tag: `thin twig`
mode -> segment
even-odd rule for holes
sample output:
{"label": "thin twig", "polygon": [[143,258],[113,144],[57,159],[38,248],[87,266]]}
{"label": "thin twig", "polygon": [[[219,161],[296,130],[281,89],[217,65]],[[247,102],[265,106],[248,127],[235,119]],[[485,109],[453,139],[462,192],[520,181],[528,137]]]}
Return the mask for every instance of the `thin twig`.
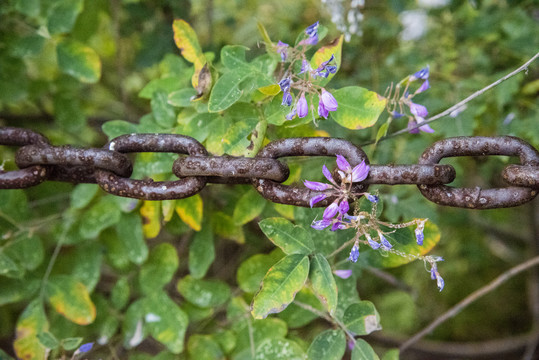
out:
{"label": "thin twig", "polygon": [[494,280],[485,286],[477,290],[465,298],[439,317],[422,330],[413,336],[411,338],[401,345],[400,350],[402,352],[416,342],[425,336],[447,320],[453,317],[469,305],[483,296],[492,291],[511,278],[521,272],[539,264],[539,255],[519,265],[514,267],[503,273]]}
{"label": "thin twig", "polygon": [[[476,98],[480,96],[487,91],[503,82],[504,81],[514,76],[523,71],[527,71],[529,65],[535,60],[539,57],[539,51],[532,58],[527,61],[521,66],[515,70],[499,79],[487,86],[477,91],[463,100],[454,105],[442,112],[429,118],[413,127],[408,128],[408,127],[392,133],[378,140],[378,142],[397,136],[404,133],[407,133],[412,130],[418,129],[422,126],[432,122],[446,116],[450,114],[454,111],[460,109],[464,105]],[[375,139],[368,142],[361,145],[367,145],[375,143]]]}

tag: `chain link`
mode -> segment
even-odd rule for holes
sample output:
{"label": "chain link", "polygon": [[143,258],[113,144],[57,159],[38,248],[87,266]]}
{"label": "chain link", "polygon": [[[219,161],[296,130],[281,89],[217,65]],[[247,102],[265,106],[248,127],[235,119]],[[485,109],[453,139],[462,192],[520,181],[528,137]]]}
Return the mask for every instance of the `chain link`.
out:
{"label": "chain link", "polygon": [[[52,146],[46,137],[30,130],[10,127],[0,127],[0,145],[19,147],[14,160],[20,170],[0,171],[0,189],[27,188],[48,180],[78,183],[96,183],[106,192],[120,196],[149,200],[179,199],[191,196],[202,190],[207,183],[242,184],[252,184],[263,197],[274,202],[306,207],[313,196],[320,194],[307,188],[282,184],[289,176],[289,167],[278,159],[285,157],[302,157],[343,155],[353,167],[363,161],[369,163],[367,156],[361,148],[346,140],[334,138],[294,138],[277,140],[269,143],[253,158],[225,156],[210,156],[202,144],[189,136],[169,134],[138,134],[124,135],[113,139],[102,148],[81,149],[69,146]],[[487,209],[517,206],[532,200],[539,190],[539,152],[528,143],[516,137],[502,136],[498,137],[460,137],[444,139],[433,144],[420,157],[419,164],[401,165],[372,165],[368,176],[363,182],[354,184],[352,190],[356,193],[365,192],[370,185],[380,184],[391,185],[408,184],[417,185],[422,194],[429,200],[441,205],[478,209]],[[510,186],[490,189],[472,188],[456,188],[445,185],[456,179],[455,169],[450,165],[438,163],[446,157],[467,156],[503,155],[520,157],[520,164],[506,166],[501,176]],[[143,152],[173,153],[180,155],[170,167],[179,180],[167,181],[129,179],[134,166],[126,154]],[[328,190],[326,199],[315,205],[326,206],[335,199],[335,194]]]}

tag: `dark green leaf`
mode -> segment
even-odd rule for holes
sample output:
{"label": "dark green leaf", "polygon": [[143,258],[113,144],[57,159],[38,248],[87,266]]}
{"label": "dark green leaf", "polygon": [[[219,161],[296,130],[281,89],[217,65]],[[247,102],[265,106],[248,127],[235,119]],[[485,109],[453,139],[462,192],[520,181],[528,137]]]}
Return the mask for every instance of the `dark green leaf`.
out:
{"label": "dark green leaf", "polygon": [[340,330],[327,330],[319,334],[313,341],[308,350],[307,357],[309,359],[340,360],[341,360],[346,350],[346,337],[344,331]]}
{"label": "dark green leaf", "polygon": [[65,33],[71,31],[79,14],[83,11],[84,0],[55,0],[52,7],[49,9],[48,13],[47,26],[50,33],[53,34]]}
{"label": "dark green leaf", "polygon": [[215,258],[215,249],[212,229],[209,224],[203,224],[200,231],[195,233],[193,237],[193,240],[189,247],[189,262],[188,264],[190,273],[193,278],[198,279],[203,278],[213,262]]}
{"label": "dark green leaf", "polygon": [[170,282],[179,265],[179,259],[175,248],[170,243],[161,243],[151,250],[148,260],[141,267],[139,275],[139,284],[143,293],[150,294],[159,290],[165,285]]}
{"label": "dark green leaf", "polygon": [[213,337],[206,335],[196,335],[196,334],[189,337],[187,348],[189,356],[194,359],[201,360],[213,360],[224,359],[223,353],[218,343],[211,338]]}
{"label": "dark green leaf", "polygon": [[132,262],[138,265],[142,264],[148,258],[148,248],[143,235],[141,217],[136,213],[123,213],[116,227],[116,231],[118,235],[118,239],[122,243],[127,258]]}
{"label": "dark green leaf", "polygon": [[103,132],[107,135],[110,140],[121,135],[128,134],[136,133],[137,128],[135,124],[122,120],[111,120],[103,124],[102,127]]}
{"label": "dark green leaf", "polygon": [[376,354],[372,348],[366,341],[362,339],[356,338],[355,341],[355,345],[352,351],[351,360],[379,360],[379,358]]}
{"label": "dark green leaf", "polygon": [[178,282],[178,290],[182,296],[184,296],[188,301],[197,306],[202,307],[214,307],[222,305],[227,301],[231,294],[229,286],[224,282],[216,280],[202,280],[196,279],[189,275],[187,275]]}
{"label": "dark green leaf", "polygon": [[109,198],[102,198],[85,213],[81,221],[80,230],[80,235],[85,239],[89,239],[96,238],[102,230],[118,223],[121,217],[121,212]]}
{"label": "dark green leaf", "polygon": [[120,310],[126,306],[129,300],[130,294],[130,289],[128,279],[122,276],[116,283],[112,289],[111,294],[111,303],[114,308]]}
{"label": "dark green leaf", "polygon": [[368,301],[362,301],[360,302],[349,306],[346,310],[343,317],[343,322],[349,330],[357,335],[367,335],[374,331],[381,330],[380,317],[372,302]]}

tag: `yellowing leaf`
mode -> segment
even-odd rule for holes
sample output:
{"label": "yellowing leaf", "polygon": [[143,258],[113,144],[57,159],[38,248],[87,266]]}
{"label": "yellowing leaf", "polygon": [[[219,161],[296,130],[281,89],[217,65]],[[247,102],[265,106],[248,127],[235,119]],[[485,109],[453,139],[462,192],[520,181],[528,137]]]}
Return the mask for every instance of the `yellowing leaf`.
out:
{"label": "yellowing leaf", "polygon": [[259,91],[265,95],[272,96],[277,95],[281,90],[279,85],[277,84],[271,84],[273,85],[269,85],[258,88],[258,92]]}
{"label": "yellowing leaf", "polygon": [[95,320],[96,314],[96,310],[95,306],[91,300],[89,293],[85,285],[71,277],[62,275],[62,276],[51,277],[47,283],[47,299],[52,306],[57,312],[76,324],[81,325],[86,325],[91,323]]}
{"label": "yellowing leaf", "polygon": [[201,231],[201,224],[203,213],[203,204],[202,199],[199,194],[195,195],[184,199],[177,200],[175,210],[182,220],[185,223],[191,228],[196,231]]}
{"label": "yellowing leaf", "polygon": [[141,216],[142,214],[143,230],[144,236],[147,238],[152,238],[156,237],[159,233],[161,228],[160,217],[160,202],[154,201],[145,201],[140,209]]}
{"label": "yellowing leaf", "polygon": [[93,49],[81,43],[74,41],[63,41],[58,44],[57,51],[58,65],[61,71],[72,76],[85,83],[96,83],[99,79],[101,75],[101,62],[99,57]]}
{"label": "yellowing leaf", "polygon": [[39,300],[35,300],[29,304],[18,319],[16,329],[16,338],[13,345],[17,358],[24,359],[44,359],[46,356],[46,349],[40,343],[37,337],[38,333],[48,330],[48,323],[44,312],[43,305]]}
{"label": "yellowing leaf", "polygon": [[171,219],[174,213],[174,209],[176,204],[176,200],[165,200],[161,202],[162,207],[162,211],[164,220],[164,222],[169,222]]}
{"label": "yellowing leaf", "polygon": [[195,71],[192,77],[192,84],[194,88],[198,88],[199,74],[207,61],[203,53],[199,44],[197,35],[191,26],[185,21],[181,19],[178,19],[173,21],[174,40],[176,45],[180,50],[183,57],[188,61],[194,64]]}
{"label": "yellowing leaf", "polygon": [[356,86],[344,87],[332,92],[338,103],[338,109],[330,115],[338,124],[346,128],[354,130],[366,128],[370,127],[374,125],[385,108],[387,99],[372,91]]}

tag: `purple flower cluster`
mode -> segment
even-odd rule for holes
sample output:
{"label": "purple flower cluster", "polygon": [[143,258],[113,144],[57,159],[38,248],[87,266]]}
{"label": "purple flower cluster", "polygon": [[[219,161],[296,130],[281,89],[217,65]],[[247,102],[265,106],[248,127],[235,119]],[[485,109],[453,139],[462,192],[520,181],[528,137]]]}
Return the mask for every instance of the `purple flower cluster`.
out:
{"label": "purple flower cluster", "polygon": [[[303,118],[307,116],[310,108],[307,99],[306,95],[312,94],[311,99],[316,95],[318,96],[318,116],[328,119],[329,112],[338,110],[338,103],[334,96],[324,88],[314,84],[312,81],[319,77],[324,78],[328,78],[330,74],[335,74],[338,68],[335,57],[332,53],[329,59],[321,63],[316,69],[312,69],[310,64],[305,57],[305,45],[314,45],[318,43],[318,35],[319,21],[310,26],[305,30],[306,38],[298,43],[301,49],[292,48],[287,44],[280,40],[276,46],[276,51],[281,57],[282,62],[290,61],[291,64],[284,77],[279,83],[280,88],[283,92],[282,105],[292,107],[290,111],[286,116],[286,120],[291,120],[296,117]],[[300,71],[297,76],[293,74],[294,68],[294,62],[301,59],[302,63]],[[299,92],[294,99],[291,88],[298,89]]]}
{"label": "purple flower cluster", "polygon": [[443,258],[439,257],[433,257],[430,262],[431,266],[430,272],[432,280],[436,280],[439,291],[442,291],[445,285],[445,283],[443,279],[440,275],[437,269],[437,262],[439,261],[443,261]]}
{"label": "purple flower cluster", "polygon": [[410,94],[405,94],[405,98],[410,99],[405,103],[409,106],[410,112],[413,116],[409,121],[408,126],[409,132],[414,134],[419,133],[420,130],[428,133],[432,133],[435,131],[427,124],[423,125],[418,128],[419,129],[415,128],[417,125],[423,123],[428,115],[428,111],[426,107],[422,105],[418,104],[412,102],[411,98],[416,95],[425,91],[430,88],[429,79],[429,67],[427,66],[409,77],[409,82],[414,82],[418,80],[423,80],[423,82],[419,88],[414,92],[413,96],[408,95]]}

